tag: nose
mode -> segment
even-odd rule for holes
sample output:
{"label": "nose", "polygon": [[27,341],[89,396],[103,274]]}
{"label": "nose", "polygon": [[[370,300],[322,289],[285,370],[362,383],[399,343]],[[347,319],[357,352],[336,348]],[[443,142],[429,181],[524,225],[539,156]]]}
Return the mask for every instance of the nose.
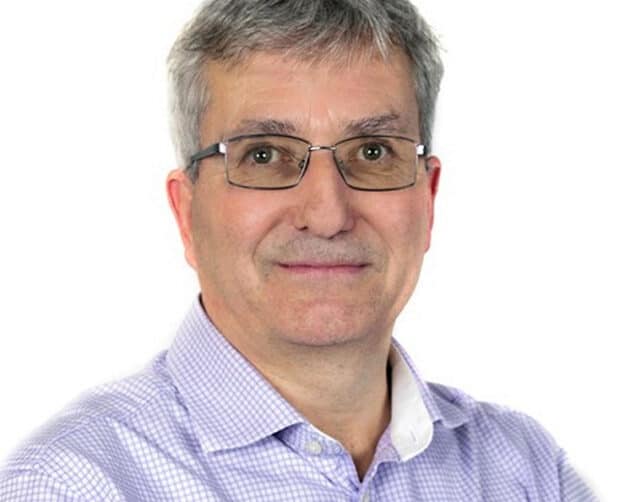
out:
{"label": "nose", "polygon": [[354,217],[351,205],[352,189],[347,186],[337,169],[331,149],[320,149],[314,148],[307,159],[308,165],[303,178],[297,187],[298,206],[295,217],[295,227],[301,230],[307,231],[319,237],[329,239],[341,233],[351,230],[354,225]]}

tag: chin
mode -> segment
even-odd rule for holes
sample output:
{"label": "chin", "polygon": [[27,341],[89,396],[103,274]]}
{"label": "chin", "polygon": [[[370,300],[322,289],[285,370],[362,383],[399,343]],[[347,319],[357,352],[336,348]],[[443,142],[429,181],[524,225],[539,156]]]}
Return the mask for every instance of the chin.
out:
{"label": "chin", "polygon": [[321,332],[303,331],[295,332],[295,331],[290,334],[284,334],[285,341],[293,345],[305,347],[317,347],[321,348],[326,347],[338,346],[350,343],[356,341],[362,337],[359,335],[346,332],[342,333],[332,332]]}
{"label": "chin", "polygon": [[306,345],[316,347],[334,346],[358,341],[368,338],[372,333],[372,329],[375,325],[370,314],[365,312],[358,312],[356,307],[341,308],[337,306],[319,306],[319,308],[313,308],[305,310],[303,315],[295,317],[295,312],[288,313],[282,328],[278,326],[277,331],[280,337],[284,338],[287,342],[298,345]]}

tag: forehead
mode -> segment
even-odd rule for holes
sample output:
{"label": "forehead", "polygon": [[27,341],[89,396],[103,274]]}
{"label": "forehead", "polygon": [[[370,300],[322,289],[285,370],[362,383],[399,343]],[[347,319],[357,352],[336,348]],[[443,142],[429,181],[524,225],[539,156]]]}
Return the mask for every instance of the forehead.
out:
{"label": "forehead", "polygon": [[386,62],[380,57],[358,57],[341,64],[337,61],[325,61],[311,62],[272,53],[255,53],[243,62],[236,65],[213,62],[209,63],[206,75],[210,93],[210,103],[202,124],[202,137],[208,141],[236,134],[255,132],[247,129],[250,124],[281,123],[294,130],[278,131],[295,134],[310,135],[340,134],[351,125],[383,123],[394,133],[418,136],[418,111],[408,58],[396,50]]}

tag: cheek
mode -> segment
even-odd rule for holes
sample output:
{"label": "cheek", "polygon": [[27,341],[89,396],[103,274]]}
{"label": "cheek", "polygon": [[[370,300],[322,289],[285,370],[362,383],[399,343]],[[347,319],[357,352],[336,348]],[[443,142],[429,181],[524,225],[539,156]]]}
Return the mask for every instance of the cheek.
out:
{"label": "cheek", "polygon": [[402,260],[411,256],[417,257],[423,254],[427,238],[427,231],[429,225],[426,204],[423,198],[414,191],[410,191],[404,198],[394,199],[390,202],[385,201],[377,206],[380,213],[376,216],[380,221],[380,226],[390,253]]}
{"label": "cheek", "polygon": [[199,252],[206,257],[206,264],[210,267],[220,267],[224,270],[215,270],[216,274],[226,273],[226,267],[231,275],[238,275],[250,269],[259,243],[267,234],[276,222],[275,214],[268,201],[260,199],[270,195],[265,192],[244,191],[233,187],[215,187],[211,194],[206,194],[205,201],[198,204],[194,218]]}
{"label": "cheek", "polygon": [[406,277],[413,276],[420,265],[424,253],[426,242],[425,221],[408,216],[398,219],[397,224],[390,226],[390,244],[392,247],[392,255],[396,261],[392,265],[397,268],[397,272],[402,280]]}
{"label": "cheek", "polygon": [[403,304],[415,285],[418,277],[427,243],[429,225],[427,220],[426,207],[418,193],[413,192],[401,198],[392,198],[392,202],[386,201],[377,206],[379,210],[378,216],[380,235],[386,246],[389,258],[386,280],[386,289],[397,297],[397,303]]}

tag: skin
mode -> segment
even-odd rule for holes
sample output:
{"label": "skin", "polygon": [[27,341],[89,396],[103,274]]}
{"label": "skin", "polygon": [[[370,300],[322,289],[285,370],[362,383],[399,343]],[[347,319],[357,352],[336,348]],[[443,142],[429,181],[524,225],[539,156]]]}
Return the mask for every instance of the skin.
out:
{"label": "skin", "polygon": [[[386,370],[393,324],[416,285],[425,252],[429,249],[440,163],[436,156],[421,160],[416,186],[396,192],[361,192],[346,186],[336,168],[330,151],[313,152],[306,174],[297,187],[278,191],[249,190],[229,185],[225,178],[222,155],[203,160],[198,181],[192,184],[181,168],[173,170],[167,177],[167,194],[184,246],[186,260],[198,273],[204,309],[223,335],[268,379],[289,402],[319,429],[340,441],[352,457],[361,480],[370,465],[377,443],[391,416]],[[212,99],[200,129],[204,146],[238,134],[260,132],[251,128],[251,121],[274,120],[292,125],[294,134],[316,145],[331,145],[348,136],[348,125],[367,117],[394,115],[398,117],[379,132],[419,139],[418,113],[408,61],[398,52],[385,62],[380,59],[358,59],[343,65],[326,62],[314,65],[267,53],[256,53],[245,62],[234,67],[210,62],[207,73]]]}

